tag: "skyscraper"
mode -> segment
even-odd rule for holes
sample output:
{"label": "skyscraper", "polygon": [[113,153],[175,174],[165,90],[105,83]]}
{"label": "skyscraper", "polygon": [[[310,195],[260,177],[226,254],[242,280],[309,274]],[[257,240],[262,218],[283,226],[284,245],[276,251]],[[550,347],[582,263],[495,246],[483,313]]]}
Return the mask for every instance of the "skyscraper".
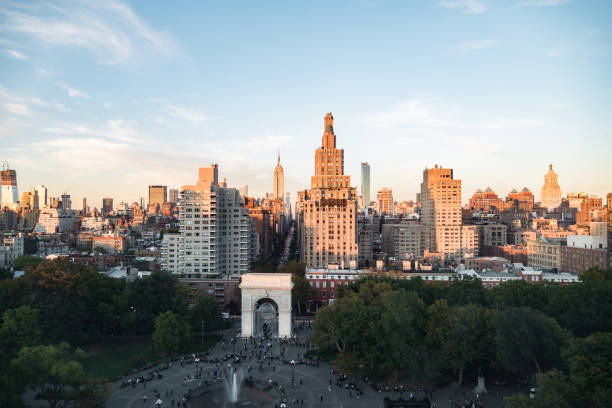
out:
{"label": "skyscraper", "polygon": [[425,169],[423,173],[423,179],[420,198],[422,203],[421,218],[425,231],[425,249],[438,254],[444,254],[445,258],[454,259],[473,255],[478,246],[476,226],[462,226],[461,193],[461,180],[453,179],[453,170],[435,165],[433,169]]}
{"label": "skyscraper", "polygon": [[363,207],[369,206],[370,202],[370,165],[366,162],[361,162],[361,192]]}
{"label": "skyscraper", "polygon": [[19,197],[17,185],[17,181],[16,174],[15,170],[8,169],[8,163],[5,163],[2,168],[0,172],[0,183],[1,187],[0,191],[1,201],[1,208],[7,207],[14,210],[18,208],[19,202]]}
{"label": "skyscraper", "polygon": [[175,204],[179,203],[178,202],[178,189],[170,189],[169,192],[169,202]]}
{"label": "skyscraper", "polygon": [[70,195],[65,193],[61,195],[61,206],[63,210],[70,210],[71,208],[71,202]]}
{"label": "skyscraper", "polygon": [[384,186],[377,194],[377,198],[378,212],[381,215],[390,215],[394,214],[394,203],[393,199],[392,190]]}
{"label": "skyscraper", "polygon": [[161,207],[163,203],[167,202],[167,186],[157,185],[153,186],[149,186],[149,206],[153,204]]}
{"label": "skyscraper", "polygon": [[278,153],[277,164],[274,170],[273,185],[273,195],[275,199],[284,200],[284,173],[283,168],[280,163],[280,155]]}
{"label": "skyscraper", "polygon": [[244,185],[240,188],[239,192],[242,198],[244,199],[244,198],[248,197],[248,185]]}
{"label": "skyscraper", "polygon": [[36,189],[38,192],[39,203],[39,207],[46,207],[49,205],[48,201],[47,192],[47,187],[41,184],[36,187]]}
{"label": "skyscraper", "polygon": [[113,211],[113,198],[103,198],[102,211],[103,214],[107,214]]}
{"label": "skyscraper", "polygon": [[84,215],[87,213],[87,199],[84,197],[82,200],[82,211]]}
{"label": "skyscraper", "polygon": [[540,206],[546,208],[550,211],[558,207],[561,203],[562,199],[562,195],[560,187],[558,183],[558,178],[557,174],[553,170],[553,165],[549,164],[549,169],[544,178],[544,184],[541,191],[541,201]]}
{"label": "skyscraper", "polygon": [[324,119],[324,132],[321,146],[315,152],[315,175],[311,177],[311,189],[298,193],[299,228],[302,258],[308,267],[326,267],[330,264],[335,264],[341,268],[356,267],[358,258],[358,250],[356,228],[357,198],[355,189],[350,186],[350,175],[344,175],[344,150],[336,148],[336,136],[333,129],[333,117],[331,113],[327,113]]}

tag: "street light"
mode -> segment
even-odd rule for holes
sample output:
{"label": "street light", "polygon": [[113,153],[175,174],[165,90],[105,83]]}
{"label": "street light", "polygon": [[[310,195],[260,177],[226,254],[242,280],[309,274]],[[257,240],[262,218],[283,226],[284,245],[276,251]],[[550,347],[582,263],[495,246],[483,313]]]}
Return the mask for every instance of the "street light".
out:
{"label": "street light", "polygon": [[204,320],[202,320],[201,323],[201,340],[202,346],[204,345],[203,338],[203,332],[204,324]]}
{"label": "street light", "polygon": [[295,382],[294,379],[294,370],[295,360],[291,360],[290,365],[291,363],[291,368],[292,382],[292,386],[293,386]]}

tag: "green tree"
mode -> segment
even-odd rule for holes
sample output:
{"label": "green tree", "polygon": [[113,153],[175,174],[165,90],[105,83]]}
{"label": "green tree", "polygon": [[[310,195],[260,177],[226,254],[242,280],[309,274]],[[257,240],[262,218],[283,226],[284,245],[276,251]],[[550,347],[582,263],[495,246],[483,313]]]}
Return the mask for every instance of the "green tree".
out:
{"label": "green tree", "polygon": [[612,269],[601,269],[598,267],[592,267],[583,272],[580,277],[583,282],[608,282],[612,281]]}
{"label": "green tree", "polygon": [[542,284],[535,284],[522,280],[512,280],[497,286],[491,289],[486,292],[487,303],[493,307],[499,309],[503,309],[507,307],[529,307],[543,311],[548,301],[546,287]]}
{"label": "green tree", "polygon": [[292,291],[292,299],[293,307],[297,310],[298,314],[302,314],[303,307],[305,308],[306,303],[313,295],[314,291],[310,284],[303,275],[293,274],[292,277],[293,286]]}
{"label": "green tree", "polygon": [[434,377],[440,376],[445,368],[449,367],[456,371],[458,384],[462,384],[464,371],[477,361],[485,359],[490,353],[493,340],[493,330],[489,311],[479,305],[472,304],[456,307],[449,307],[445,300],[440,300],[427,309],[427,333],[425,343],[427,350],[427,361],[426,366],[430,375]]}
{"label": "green tree", "polygon": [[394,378],[397,382],[401,370],[406,370],[411,374],[416,373],[418,368],[418,351],[423,339],[423,332],[425,305],[415,292],[407,292],[403,290],[388,291],[383,296],[384,307],[379,321],[379,326],[377,347],[382,353],[377,353],[379,357],[379,364],[390,367]]}
{"label": "green tree", "polygon": [[44,260],[38,256],[28,255],[21,255],[14,260],[13,265],[16,270],[24,270],[38,266]]}
{"label": "green tree", "polygon": [[484,288],[480,279],[469,277],[465,277],[462,279],[456,279],[450,282],[446,296],[446,298],[450,306],[456,306],[473,303],[472,304],[486,305],[485,299],[486,289]]}
{"label": "green tree", "polygon": [[572,396],[568,394],[569,388],[568,378],[560,371],[554,369],[545,373],[537,374],[537,380],[538,390],[534,398],[532,399],[524,395],[514,395],[509,397],[505,397],[505,408],[573,408],[577,406],[572,401]]}
{"label": "green tree", "polygon": [[4,268],[0,267],[0,280],[10,279],[13,278],[14,274],[8,270]]}
{"label": "green tree", "polygon": [[154,349],[159,352],[165,357],[168,357],[169,355],[185,351],[193,339],[192,331],[190,326],[170,311],[168,311],[159,315],[155,320],[155,330],[152,337],[153,345]]}
{"label": "green tree", "polygon": [[0,342],[1,352],[4,361],[9,361],[20,348],[24,346],[31,346],[39,344],[42,333],[39,326],[39,311],[29,306],[22,306],[18,308],[6,310],[3,315],[3,322],[0,328]]}
{"label": "green tree", "polygon": [[555,320],[534,309],[528,308],[508,308],[497,314],[495,322],[496,329],[495,344],[496,342],[498,360],[506,370],[525,377],[529,372],[530,364],[533,363],[539,374],[546,368],[553,367],[560,362],[560,351],[569,336],[563,331]]}
{"label": "green tree", "polygon": [[220,329],[223,325],[223,321],[219,307],[215,299],[210,296],[199,296],[189,313],[191,325],[194,333],[199,333],[202,329],[202,322],[204,322],[204,330],[208,332]]}
{"label": "green tree", "polygon": [[17,355],[11,362],[11,369],[18,380],[37,393],[37,399],[46,400],[51,408],[61,406],[65,401],[78,400],[80,395],[80,388],[86,382],[83,368],[79,361],[86,355],[80,350],[72,351],[70,346],[66,343],[61,343],[57,345],[42,345],[22,348]]}
{"label": "green tree", "polygon": [[593,334],[583,339],[577,338],[572,340],[562,353],[563,359],[568,368],[570,381],[572,386],[572,393],[575,406],[586,407],[607,407],[612,399],[612,332]]}

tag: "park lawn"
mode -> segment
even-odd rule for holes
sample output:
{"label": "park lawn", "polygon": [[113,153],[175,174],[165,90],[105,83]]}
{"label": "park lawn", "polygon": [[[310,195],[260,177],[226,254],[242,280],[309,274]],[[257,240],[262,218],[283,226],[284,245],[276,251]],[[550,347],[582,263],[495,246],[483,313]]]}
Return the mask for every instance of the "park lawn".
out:
{"label": "park lawn", "polygon": [[[151,363],[163,360],[163,357],[153,349],[150,337],[142,337],[136,338],[134,342],[131,337],[116,337],[107,339],[102,343],[93,345],[86,348],[87,357],[82,362],[86,376],[93,378],[99,377],[111,379],[115,378],[129,371],[133,368],[132,361],[135,356],[141,355],[145,364]],[[219,340],[222,336],[214,335],[205,336],[203,347],[200,342],[194,343],[186,350],[185,354],[192,353],[197,353],[206,351]]]}

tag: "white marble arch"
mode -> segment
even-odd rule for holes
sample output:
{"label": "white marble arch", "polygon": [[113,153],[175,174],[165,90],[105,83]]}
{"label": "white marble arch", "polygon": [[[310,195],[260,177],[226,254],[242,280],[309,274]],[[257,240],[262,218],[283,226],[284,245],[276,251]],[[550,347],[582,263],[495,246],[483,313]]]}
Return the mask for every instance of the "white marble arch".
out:
{"label": "white marble arch", "polygon": [[291,292],[293,285],[291,278],[291,274],[277,273],[255,273],[242,275],[240,284],[242,303],[242,322],[241,337],[249,337],[254,335],[254,331],[255,309],[258,301],[264,298],[270,298],[277,304],[279,320],[278,329],[278,338],[286,338],[291,336]]}

